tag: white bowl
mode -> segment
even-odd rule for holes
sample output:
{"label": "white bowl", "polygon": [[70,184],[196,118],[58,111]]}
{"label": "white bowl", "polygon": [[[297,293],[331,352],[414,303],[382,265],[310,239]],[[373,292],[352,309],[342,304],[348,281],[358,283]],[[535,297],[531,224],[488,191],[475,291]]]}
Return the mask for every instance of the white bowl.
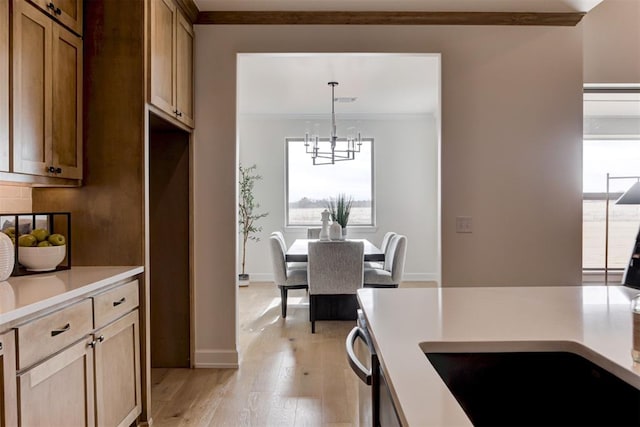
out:
{"label": "white bowl", "polygon": [[66,253],[66,245],[62,245],[60,246],[36,247],[19,247],[18,252],[18,257],[19,263],[23,265],[28,271],[48,271],[53,270],[64,260]]}

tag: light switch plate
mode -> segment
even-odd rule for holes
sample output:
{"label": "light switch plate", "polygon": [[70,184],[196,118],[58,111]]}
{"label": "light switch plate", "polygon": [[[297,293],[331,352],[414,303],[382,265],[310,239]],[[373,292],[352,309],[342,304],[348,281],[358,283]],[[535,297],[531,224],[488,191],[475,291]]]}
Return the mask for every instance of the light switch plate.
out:
{"label": "light switch plate", "polygon": [[456,233],[472,233],[472,217],[468,216],[460,216],[456,217]]}

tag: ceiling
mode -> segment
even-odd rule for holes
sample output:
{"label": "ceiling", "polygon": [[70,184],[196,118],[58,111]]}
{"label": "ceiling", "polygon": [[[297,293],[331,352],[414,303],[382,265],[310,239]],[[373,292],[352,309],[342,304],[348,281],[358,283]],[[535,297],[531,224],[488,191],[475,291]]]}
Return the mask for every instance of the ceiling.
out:
{"label": "ceiling", "polygon": [[604,0],[321,0],[194,0],[200,11],[335,11],[412,11],[457,12],[461,11],[480,12],[587,12]]}
{"label": "ceiling", "polygon": [[242,54],[238,56],[238,105],[240,114],[259,114],[308,116],[331,113],[331,88],[328,81],[336,81],[340,84],[335,87],[335,98],[356,97],[355,103],[335,102],[336,115],[419,114],[437,114],[439,102],[440,56],[435,54],[352,54],[341,53],[327,54],[321,53],[303,54]]}
{"label": "ceiling", "polygon": [[[354,103],[336,103],[336,114],[346,115],[383,114],[438,114],[440,70],[439,56],[400,54],[301,54],[243,54],[238,56],[238,114],[315,115],[331,112],[331,90],[327,82],[336,80],[339,84],[335,89],[335,97],[357,97]],[[603,0],[315,0],[195,0],[200,11],[240,11],[244,10],[265,11],[303,10],[312,11],[332,10],[353,11],[381,10],[388,11],[563,12],[587,12]]]}

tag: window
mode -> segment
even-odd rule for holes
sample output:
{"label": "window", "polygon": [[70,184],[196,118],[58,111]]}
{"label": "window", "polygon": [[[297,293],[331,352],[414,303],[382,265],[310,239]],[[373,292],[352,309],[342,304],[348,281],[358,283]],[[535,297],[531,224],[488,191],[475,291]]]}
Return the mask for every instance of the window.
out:
{"label": "window", "polygon": [[[608,269],[623,269],[627,264],[640,224],[640,205],[616,205],[615,201],[637,180],[622,177],[640,176],[640,92],[623,92],[585,91],[584,102],[583,177],[583,270],[603,270],[605,266],[605,247],[608,246]],[[607,191],[607,180],[609,184],[608,231],[608,244],[606,239]]]}
{"label": "window", "polygon": [[356,154],[354,160],[341,161],[331,165],[313,165],[310,154],[306,153],[303,139],[287,138],[286,143],[287,158],[286,163],[286,226],[321,226],[321,213],[326,207],[329,200],[342,193],[353,198],[353,203],[349,221],[349,226],[373,226],[375,222],[373,192],[373,139],[362,139],[362,144],[360,152]]}

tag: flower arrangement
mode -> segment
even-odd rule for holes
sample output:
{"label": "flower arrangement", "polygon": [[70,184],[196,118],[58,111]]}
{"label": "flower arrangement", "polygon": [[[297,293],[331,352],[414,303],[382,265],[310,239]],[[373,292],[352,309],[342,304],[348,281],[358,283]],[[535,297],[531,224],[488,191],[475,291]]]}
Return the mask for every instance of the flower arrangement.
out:
{"label": "flower arrangement", "polygon": [[331,215],[331,219],[341,225],[344,229],[347,225],[353,201],[353,198],[342,193],[335,198],[331,198],[327,204],[327,209]]}

